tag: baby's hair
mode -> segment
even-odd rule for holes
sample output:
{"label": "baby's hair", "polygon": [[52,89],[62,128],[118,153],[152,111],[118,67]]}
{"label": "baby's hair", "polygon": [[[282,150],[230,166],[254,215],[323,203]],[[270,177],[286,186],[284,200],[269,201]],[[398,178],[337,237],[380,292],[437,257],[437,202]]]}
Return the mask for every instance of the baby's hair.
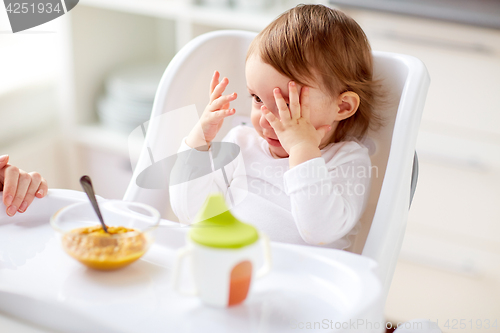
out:
{"label": "baby's hair", "polygon": [[[371,49],[366,36],[356,21],[340,11],[321,5],[305,5],[301,4],[289,10],[282,14],[257,35],[250,45],[247,55],[247,59],[258,51],[263,62],[270,65],[281,74],[290,78],[301,85],[314,86],[315,84],[326,93],[333,97],[347,91],[352,91],[358,94],[360,98],[360,104],[356,113],[350,117],[339,122],[331,142],[338,142],[353,138],[360,140],[364,137],[369,128],[378,128],[381,124],[381,118],[374,112],[375,104],[380,94],[377,82],[373,80],[373,67]],[[318,75],[321,82],[317,82]]]}

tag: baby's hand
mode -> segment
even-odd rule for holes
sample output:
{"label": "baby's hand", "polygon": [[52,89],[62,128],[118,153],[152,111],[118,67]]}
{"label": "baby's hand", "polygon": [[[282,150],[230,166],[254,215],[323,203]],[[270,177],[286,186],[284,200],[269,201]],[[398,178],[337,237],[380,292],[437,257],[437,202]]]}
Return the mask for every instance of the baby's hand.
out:
{"label": "baby's hand", "polygon": [[304,86],[301,90],[300,99],[295,82],[290,81],[289,86],[289,108],[283,97],[279,88],[275,88],[273,92],[278,107],[280,120],[264,106],[261,107],[262,112],[276,133],[281,144],[287,153],[291,156],[294,151],[313,149],[318,149],[321,141],[327,132],[331,129],[331,125],[325,125],[321,126],[316,129],[310,121],[309,88]]}
{"label": "baby's hand", "polygon": [[235,114],[235,109],[229,109],[230,102],[238,98],[236,93],[229,95],[222,95],[229,82],[228,78],[223,78],[221,82],[219,82],[219,72],[215,70],[210,86],[210,101],[200,118],[198,123],[188,136],[186,142],[190,147],[194,148],[209,145],[212,140],[214,139],[222,125],[225,117]]}
{"label": "baby's hand", "polygon": [[24,213],[35,197],[41,198],[45,196],[48,190],[47,181],[41,177],[39,173],[35,172],[28,173],[12,165],[8,164],[9,157],[6,155],[1,157],[0,158],[0,191],[3,190],[3,202],[7,208],[6,212],[9,216],[13,216],[17,212]]}

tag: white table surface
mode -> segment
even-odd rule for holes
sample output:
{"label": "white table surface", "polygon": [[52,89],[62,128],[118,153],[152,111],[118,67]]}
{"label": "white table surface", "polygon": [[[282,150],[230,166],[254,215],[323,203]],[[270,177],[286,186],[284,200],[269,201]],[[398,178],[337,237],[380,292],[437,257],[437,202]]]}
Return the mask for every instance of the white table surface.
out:
{"label": "white table surface", "polygon": [[[321,322],[320,332],[344,332],[332,327],[333,323],[342,323],[357,320],[382,322],[381,286],[374,273],[377,264],[371,259],[343,251],[272,242],[273,270],[265,277],[255,281],[248,299],[243,304],[227,309],[218,309],[203,305],[198,298],[182,296],[172,290],[169,282],[176,251],[184,245],[187,228],[170,221],[162,220],[153,245],[146,255],[137,262],[123,269],[109,272],[101,272],[88,269],[64,253],[48,218],[60,208],[72,202],[87,200],[82,192],[63,190],[51,190],[45,199],[36,199],[27,212],[11,218],[6,215],[4,206],[0,203],[0,332],[16,332],[23,333],[60,331],[65,332],[235,332],[293,332],[306,323]],[[325,329],[325,320],[329,321],[331,329]]]}

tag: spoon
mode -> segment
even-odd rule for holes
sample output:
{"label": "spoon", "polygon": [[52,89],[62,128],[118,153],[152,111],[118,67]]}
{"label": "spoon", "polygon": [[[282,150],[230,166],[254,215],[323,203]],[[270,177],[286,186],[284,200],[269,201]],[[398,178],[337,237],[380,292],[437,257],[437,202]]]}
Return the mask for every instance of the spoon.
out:
{"label": "spoon", "polygon": [[90,177],[86,175],[85,175],[80,178],[80,182],[92,205],[96,213],[105,232],[108,233],[108,231],[102,216],[96,199],[95,194]]}

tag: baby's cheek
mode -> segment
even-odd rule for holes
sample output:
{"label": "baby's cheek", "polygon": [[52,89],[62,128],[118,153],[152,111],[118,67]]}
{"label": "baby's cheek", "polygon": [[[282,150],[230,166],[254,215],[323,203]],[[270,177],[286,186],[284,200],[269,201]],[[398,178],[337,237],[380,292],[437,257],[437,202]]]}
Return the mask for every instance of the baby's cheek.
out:
{"label": "baby's cheek", "polygon": [[257,131],[261,131],[260,120],[261,114],[260,110],[257,110],[253,109],[251,113],[251,120],[252,124]]}
{"label": "baby's cheek", "polygon": [[316,128],[317,128],[324,125],[332,125],[334,122],[335,116],[333,112],[327,109],[328,111],[323,110],[319,110],[311,111],[310,116],[310,121],[312,125]]}

